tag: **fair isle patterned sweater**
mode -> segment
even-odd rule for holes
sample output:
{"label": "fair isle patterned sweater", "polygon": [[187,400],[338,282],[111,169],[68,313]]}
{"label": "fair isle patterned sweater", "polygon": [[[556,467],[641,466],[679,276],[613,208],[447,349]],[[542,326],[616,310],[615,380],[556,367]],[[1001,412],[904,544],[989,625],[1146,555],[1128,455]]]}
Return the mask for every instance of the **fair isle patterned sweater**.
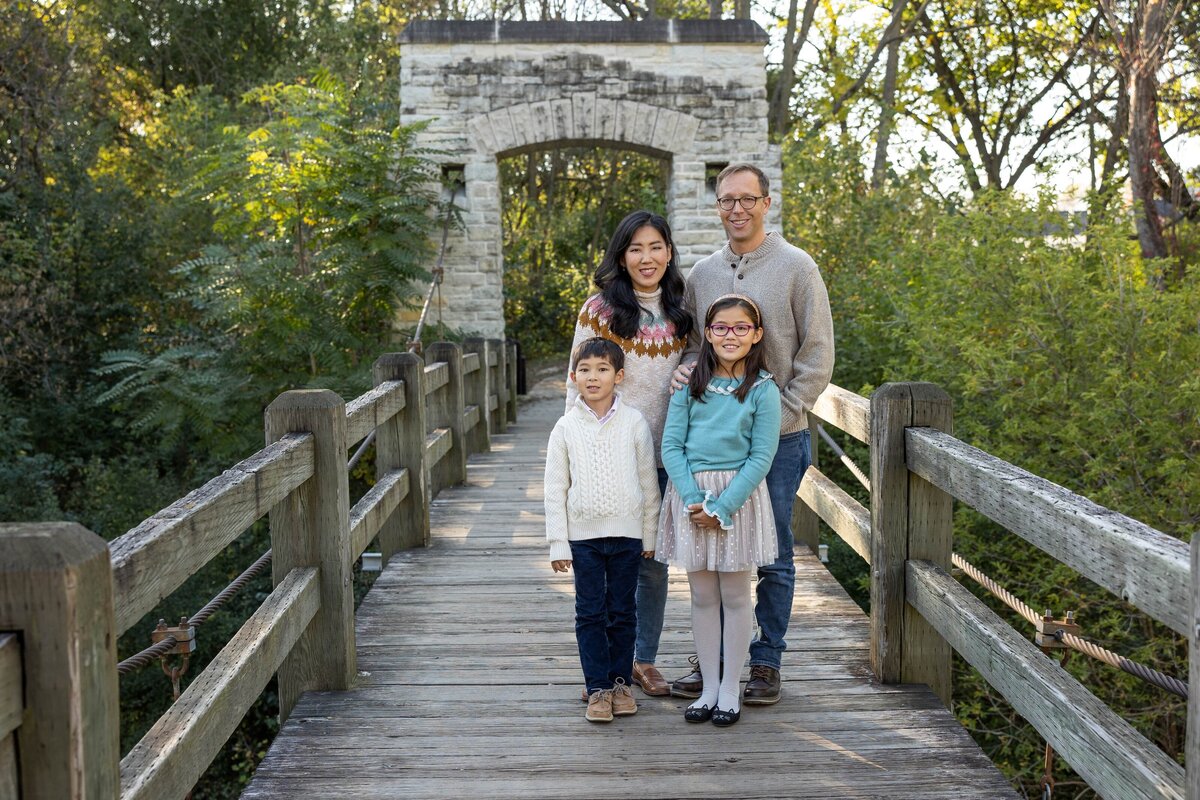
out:
{"label": "fair isle patterned sweater", "polygon": [[[625,354],[624,379],[619,388],[623,402],[639,411],[649,424],[653,439],[656,464],[661,466],[661,439],[670,397],[670,378],[679,362],[687,341],[676,337],[674,325],[662,312],[661,288],[652,293],[634,292],[643,313],[638,332],[633,338],[625,338],[612,331],[609,326],[614,312],[599,293],[585,300],[579,315],[571,348],[572,352],[585,340],[601,336],[619,345]],[[568,373],[566,397],[566,411],[573,408],[578,391]]]}

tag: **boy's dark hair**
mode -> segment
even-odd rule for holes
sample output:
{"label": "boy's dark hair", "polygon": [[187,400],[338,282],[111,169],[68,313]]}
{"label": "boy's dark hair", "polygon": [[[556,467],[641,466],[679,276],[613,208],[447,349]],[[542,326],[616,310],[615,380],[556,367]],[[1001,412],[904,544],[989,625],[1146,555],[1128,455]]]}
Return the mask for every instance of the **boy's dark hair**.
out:
{"label": "boy's dark hair", "polygon": [[601,337],[593,337],[581,343],[572,354],[571,363],[571,372],[575,371],[579,361],[585,358],[599,357],[609,361],[615,371],[623,369],[625,358],[624,352],[616,343]]}

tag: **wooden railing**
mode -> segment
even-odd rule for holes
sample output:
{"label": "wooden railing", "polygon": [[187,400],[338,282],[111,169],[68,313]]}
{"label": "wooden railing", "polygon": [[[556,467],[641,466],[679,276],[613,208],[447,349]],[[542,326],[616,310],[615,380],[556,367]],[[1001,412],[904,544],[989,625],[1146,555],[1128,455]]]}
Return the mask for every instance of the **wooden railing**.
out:
{"label": "wooden railing", "polygon": [[[813,466],[804,477],[797,496],[870,565],[870,660],[875,676],[884,683],[927,683],[949,707],[951,647],[980,672],[1100,796],[1117,800],[1136,798],[1200,798],[1200,659],[1195,631],[1200,620],[1200,594],[1192,577],[1200,566],[1200,539],[1189,545],[953,438],[950,398],[930,383],[885,384],[867,399],[831,385],[816,404],[814,416],[870,446],[870,510],[866,509]],[[951,501],[958,499],[1191,640],[1187,772],[949,575],[952,545]]]}
{"label": "wooden railing", "polygon": [[[467,454],[489,449],[491,433],[503,432],[516,415],[516,349],[497,340],[468,339],[463,346],[439,342],[428,348],[428,364],[410,353],[384,355],[374,365],[375,388],[348,404],[328,390],[289,391],[272,402],[265,412],[266,447],[110,543],[73,523],[0,525],[0,798],[90,800],[184,797],[210,763],[274,674],[278,673],[280,716],[286,719],[302,691],[350,689],[356,677],[352,566],[374,539],[385,561],[398,551],[429,542],[429,501],[441,489],[465,480]],[[274,591],[124,759],[119,756],[116,639],[264,515],[269,513]],[[352,508],[349,501],[347,449],[376,430],[376,484]]]}

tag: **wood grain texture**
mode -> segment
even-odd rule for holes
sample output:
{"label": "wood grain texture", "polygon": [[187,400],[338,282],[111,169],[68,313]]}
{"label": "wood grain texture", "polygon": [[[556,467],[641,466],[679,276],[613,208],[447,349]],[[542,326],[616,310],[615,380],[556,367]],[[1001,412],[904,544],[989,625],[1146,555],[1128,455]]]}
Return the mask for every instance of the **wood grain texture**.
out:
{"label": "wood grain texture", "polygon": [[118,793],[119,729],[112,571],[107,543],[76,523],[0,523],[0,630],[20,634],[25,707],[16,739],[22,797],[70,800],[114,800]]}
{"label": "wood grain texture", "polygon": [[466,477],[467,445],[464,428],[464,386],[462,368],[462,352],[459,345],[451,342],[434,342],[429,347],[429,358],[446,363],[447,381],[441,391],[427,396],[427,424],[434,429],[447,429],[450,433],[450,447],[442,457],[431,462],[431,493],[436,494],[446,487],[460,484]]}
{"label": "wood grain texture", "polygon": [[316,568],[302,568],[289,572],[231,640],[198,676],[120,763],[121,800],[155,800],[184,797],[216,756],[320,609],[320,579]]}
{"label": "wood grain texture", "polygon": [[[480,369],[481,358],[478,352],[472,351],[470,352],[464,352],[463,361],[463,372],[464,376],[474,373]],[[469,338],[467,341],[471,341]]]}
{"label": "wood grain texture", "polygon": [[110,544],[116,599],[116,630],[122,634],[281,500],[313,474],[313,440],[308,434],[296,434],[267,445],[261,450],[155,514]]}
{"label": "wood grain texture", "polygon": [[871,636],[871,668],[883,683],[901,682],[905,594],[905,561],[907,556],[908,500],[908,471],[905,463],[904,432],[911,420],[912,408],[911,392],[906,384],[890,383],[880,387],[871,396],[870,448],[871,482],[871,570],[870,593],[872,631]]}
{"label": "wood grain texture", "polygon": [[379,425],[404,409],[406,402],[403,384],[399,381],[385,381],[346,405],[346,447],[350,446],[364,438]]}
{"label": "wood grain texture", "polygon": [[425,462],[429,467],[433,467],[450,452],[453,440],[450,430],[445,428],[439,428],[427,433],[425,440]]}
{"label": "wood grain texture", "polygon": [[862,558],[869,564],[871,563],[871,529],[870,512],[815,467],[809,467],[800,485],[799,497],[818,514],[821,519]]}
{"label": "wood grain texture", "polygon": [[[747,708],[737,726],[728,730],[683,722],[681,699],[637,697],[639,713],[603,726],[587,723],[579,696],[582,681],[573,627],[574,603],[572,576],[552,573],[547,562],[541,483],[546,437],[562,410],[561,398],[523,404],[519,421],[493,440],[492,451],[471,457],[466,484],[443,491],[432,502],[433,537],[429,547],[396,554],[362,603],[356,619],[360,677],[353,692],[306,692],[242,796],[248,800],[288,798],[551,798],[631,800],[677,798],[1016,798],[1004,779],[934,695],[921,685],[883,685],[872,679],[867,664],[868,619],[811,553],[797,552],[797,589],[783,666],[784,700],[772,707]],[[693,648],[686,574],[672,569],[658,665],[669,679],[685,674]]]}
{"label": "wood grain texture", "polygon": [[383,355],[373,364],[373,376],[377,384],[396,379],[404,381],[405,411],[393,417],[379,427],[376,445],[376,481],[391,471],[408,470],[408,493],[392,515],[385,521],[378,534],[381,553],[385,564],[398,551],[405,548],[422,546],[427,542],[429,533],[429,486],[426,462],[426,431],[424,379],[424,367],[420,357],[410,353],[396,353]]}
{"label": "wood grain texture", "polygon": [[[1190,610],[1193,622],[1189,627],[1189,700],[1187,709],[1185,759],[1188,800],[1200,800],[1200,580],[1192,579],[1191,584]],[[1190,546],[1190,567],[1192,576],[1200,576],[1200,535],[1192,538]]]}
{"label": "wood grain texture", "polygon": [[350,511],[351,548],[351,562],[358,559],[402,500],[407,496],[409,489],[409,473],[406,468],[385,473],[376,483],[355,505]]}
{"label": "wood grain texture", "polygon": [[[469,453],[485,452],[490,449],[490,438],[491,434],[488,416],[488,401],[492,391],[490,383],[491,371],[486,367],[490,346],[486,339],[475,337],[464,340],[464,403],[468,404],[468,408],[464,411],[464,424],[467,431]],[[472,371],[467,369],[468,359],[474,363],[478,369]]]}
{"label": "wood grain texture", "polygon": [[20,797],[19,775],[17,759],[15,736],[10,733],[0,736],[0,798],[13,799]]}
{"label": "wood grain texture", "polygon": [[1119,800],[1138,798],[1172,798],[1184,800],[1184,768],[1176,763],[946,573],[931,562],[914,560],[908,563],[908,600],[974,668],[975,667],[1087,782],[1101,797]]}
{"label": "wood grain texture", "polygon": [[1189,545],[1117,512],[1108,509],[1051,482],[968,445],[947,434],[934,431],[913,430],[908,433],[909,469],[968,505],[1186,637],[1191,629]]}
{"label": "wood grain texture", "polygon": [[442,388],[449,380],[449,372],[448,365],[443,362],[431,362],[424,367],[424,389],[426,396],[430,395]]}
{"label": "wood grain texture", "polygon": [[4,737],[19,727],[24,711],[24,681],[20,641],[17,635],[12,633],[0,633],[0,737]]}
{"label": "wood grain texture", "polygon": [[345,453],[345,406],[341,398],[330,390],[294,390],[281,394],[265,409],[266,439],[271,442],[291,432],[310,431],[314,441],[314,476],[273,507],[270,513],[273,581],[277,586],[296,568],[314,567],[320,570],[320,606],[316,617],[281,665],[278,678],[280,717],[285,720],[299,694],[308,689],[348,688],[355,674],[353,567],[349,521],[348,476]]}
{"label": "wood grain texture", "polygon": [[813,413],[822,420],[836,427],[862,442],[869,443],[870,435],[871,408],[869,399],[830,383],[818,398],[813,408]]}

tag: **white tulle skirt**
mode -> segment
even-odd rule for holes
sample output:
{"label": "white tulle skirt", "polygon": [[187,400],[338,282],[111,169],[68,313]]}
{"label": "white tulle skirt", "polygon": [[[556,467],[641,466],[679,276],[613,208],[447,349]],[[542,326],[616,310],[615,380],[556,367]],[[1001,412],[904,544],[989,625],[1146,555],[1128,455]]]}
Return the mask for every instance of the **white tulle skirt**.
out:
{"label": "white tulle skirt", "polygon": [[[687,509],[672,482],[668,482],[660,513],[656,559],[689,571],[703,570],[736,572],[773,563],[778,555],[777,535],[768,491],[764,480],[759,484],[749,498],[734,515],[732,530],[698,527],[692,523]],[[693,477],[701,491],[711,491],[718,496],[737,474],[737,470],[696,472]]]}

